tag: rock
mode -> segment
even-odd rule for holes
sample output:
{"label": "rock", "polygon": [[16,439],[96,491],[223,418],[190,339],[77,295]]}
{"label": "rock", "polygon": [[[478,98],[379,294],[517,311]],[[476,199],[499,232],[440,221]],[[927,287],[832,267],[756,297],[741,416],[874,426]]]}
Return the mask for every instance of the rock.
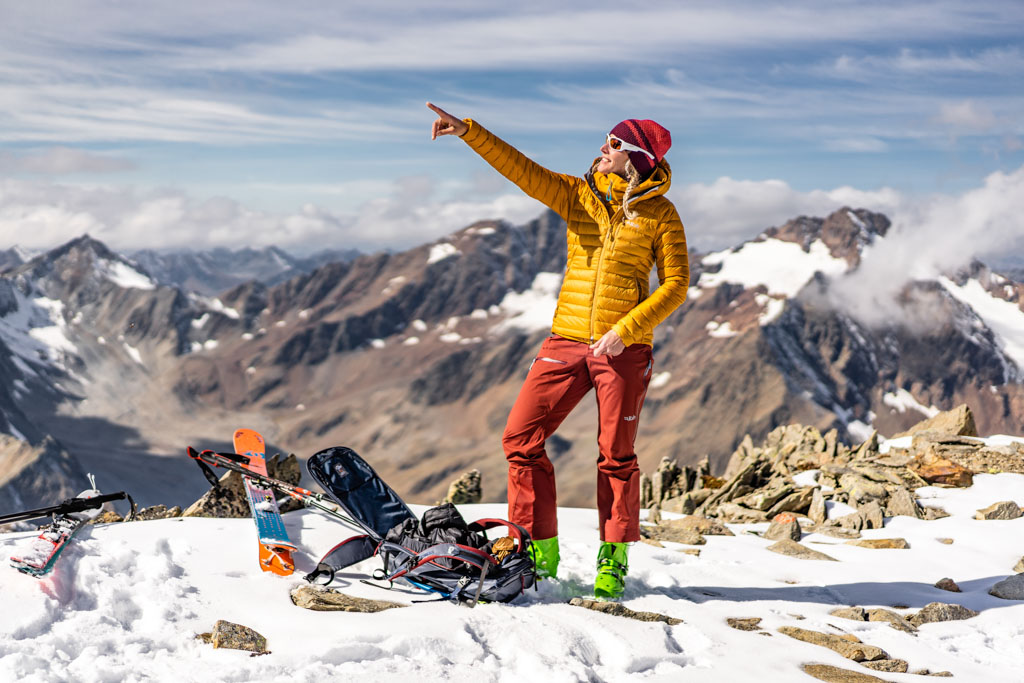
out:
{"label": "rock", "polygon": [[997,583],[988,590],[989,594],[1002,599],[1011,600],[1024,600],[1024,574],[1015,574]]}
{"label": "rock", "polygon": [[688,478],[675,460],[671,460],[663,456],[651,478],[652,482],[651,503],[660,503],[667,499],[684,494],[689,488]]}
{"label": "rock", "polygon": [[924,508],[924,520],[933,520],[945,518],[951,515],[942,508],[929,506]]}
{"label": "rock", "polygon": [[[268,476],[296,486],[300,485],[302,470],[295,454],[290,454],[281,461],[279,454],[275,454],[266,461]],[[297,499],[281,494],[275,494],[278,502],[279,510],[282,514],[305,508],[303,504]]]}
{"label": "rock", "polygon": [[857,621],[867,621],[867,613],[862,607],[854,606],[849,607],[837,608],[830,611],[829,615]]}
{"label": "rock", "polygon": [[1022,557],[1016,564],[1013,568],[1013,572],[1020,573],[1024,572],[1024,557]]}
{"label": "rock", "polygon": [[828,648],[847,658],[857,662],[880,660],[889,658],[886,652],[880,648],[862,643],[858,641],[855,642],[842,637],[790,626],[783,626],[778,629],[779,632],[799,640]]}
{"label": "rock", "polygon": [[687,554],[699,557],[701,552],[700,548],[684,548],[679,550],[680,554],[681,553]]}
{"label": "rock", "polygon": [[912,493],[906,487],[900,487],[891,493],[886,505],[886,515],[891,517],[894,516],[908,516],[916,518],[921,518],[921,511]]}
{"label": "rock", "polygon": [[641,538],[640,542],[659,548],[664,548],[665,546],[659,541],[654,539],[648,538]]}
{"label": "rock", "polygon": [[662,622],[671,625],[682,624],[683,620],[652,612],[634,611],[619,603],[597,601],[579,597],[570,599],[569,604],[613,615],[648,622]]}
{"label": "rock", "polygon": [[715,490],[702,488],[697,490],[688,492],[680,496],[668,499],[662,502],[661,509],[664,511],[688,515],[693,514],[712,494]]}
{"label": "rock", "polygon": [[910,469],[927,483],[963,488],[970,487],[973,483],[973,476],[970,470],[947,459],[935,455],[932,450],[921,457],[916,458]]}
{"label": "rock", "polygon": [[855,512],[830,520],[830,525],[834,525],[841,528],[848,529],[859,532],[864,527],[864,518],[858,513]]}
{"label": "rock", "polygon": [[796,516],[787,512],[775,516],[764,534],[764,538],[770,540],[779,540],[788,539],[794,541],[799,541],[802,536],[802,531]]}
{"label": "rock", "polygon": [[697,531],[703,535],[713,535],[734,536],[733,532],[728,529],[721,521],[709,519],[698,515],[690,515],[664,523],[660,526],[681,529],[692,529]]}
{"label": "rock", "polygon": [[877,671],[896,673],[906,673],[909,668],[909,664],[905,660],[897,659],[886,659],[861,663],[862,666]]}
{"label": "rock", "polygon": [[918,423],[906,431],[896,435],[892,438],[912,435],[922,431],[932,430],[954,435],[978,437],[977,430],[972,412],[965,403],[953,409],[940,413],[933,417]]}
{"label": "rock", "polygon": [[871,549],[910,549],[909,543],[904,538],[892,538],[888,539],[864,539],[847,541],[846,544]]}
{"label": "rock", "polygon": [[938,538],[937,540],[941,543],[947,545],[951,545],[954,543],[954,539],[950,538]]}
{"label": "rock", "polygon": [[873,529],[881,529],[884,524],[884,519],[882,509],[877,500],[872,500],[871,502],[861,505],[858,509],[858,513],[864,522],[862,528]]}
{"label": "rock", "polygon": [[952,579],[947,577],[940,580],[934,584],[935,587],[944,590],[951,592],[962,592],[957,583]]}
{"label": "rock", "polygon": [[175,506],[169,509],[164,505],[160,504],[139,510],[136,516],[136,521],[143,521],[152,520],[173,518],[182,516],[182,510],[179,506]]}
{"label": "rock", "polygon": [[980,520],[1008,520],[1020,518],[1024,513],[1015,501],[1002,501],[991,505],[983,509],[979,509],[975,515],[975,519]]}
{"label": "rock", "polygon": [[761,630],[759,624],[763,619],[759,617],[752,617],[748,618],[727,618],[727,624],[733,628],[744,631],[754,631]]}
{"label": "rock", "polygon": [[922,624],[968,619],[976,616],[980,613],[960,605],[934,602],[928,604],[918,612],[908,617],[908,621],[919,628]]}
{"label": "rock", "polygon": [[827,515],[827,509],[825,503],[825,499],[819,487],[814,487],[812,494],[812,499],[807,514],[815,525],[819,525],[825,522]]}
{"label": "rock", "polygon": [[861,537],[860,531],[853,529],[831,526],[816,526],[809,531],[836,538],[847,539],[855,539]]}
{"label": "rock", "polygon": [[872,500],[885,500],[888,496],[888,492],[883,484],[874,482],[859,474],[853,473],[845,473],[840,476],[839,481],[841,489],[849,493],[851,500],[859,504],[868,502]]}
{"label": "rock", "polygon": [[185,517],[243,518],[251,516],[249,505],[247,501],[241,474],[230,470],[221,477],[217,486],[212,488],[198,500],[187,508],[181,516]]}
{"label": "rock", "polygon": [[866,611],[867,620],[871,622],[887,622],[892,628],[909,633],[915,633],[917,628],[903,616],[890,610],[879,608],[875,608]]}
{"label": "rock", "polygon": [[467,504],[476,504],[480,503],[482,496],[481,475],[479,469],[473,469],[463,474],[457,479],[451,483],[445,497],[441,502],[443,503],[448,502],[456,505]]}
{"label": "rock", "polygon": [[202,639],[212,644],[215,649],[221,648],[242,650],[262,654],[268,652],[266,638],[257,632],[245,626],[222,620],[218,620],[215,624],[213,631],[209,634],[201,634]]}
{"label": "rock", "polygon": [[399,603],[354,597],[323,586],[305,585],[298,587],[291,591],[291,598],[294,605],[316,611],[335,611],[372,613],[394,608],[407,607],[408,605]]}
{"label": "rock", "polygon": [[654,503],[650,506],[646,520],[648,522],[655,525],[660,524],[662,520],[661,515],[660,506],[656,503]]}
{"label": "rock", "polygon": [[811,549],[795,541],[786,539],[779,541],[772,545],[767,547],[767,550],[799,559],[812,560],[816,560],[839,561],[834,558],[825,554]]}
{"label": "rock", "polygon": [[124,519],[121,515],[114,511],[109,510],[105,510],[94,518],[87,520],[86,523],[95,525],[100,524],[118,523],[124,521]]}
{"label": "rock", "polygon": [[814,678],[829,683],[888,683],[883,679],[859,672],[844,669],[830,665],[824,664],[809,663],[801,666],[801,670],[805,673]]}
{"label": "rock", "polygon": [[782,484],[777,486],[763,488],[756,491],[745,496],[741,499],[734,501],[750,509],[766,512],[772,508],[777,503],[791,494],[794,490],[793,486],[786,484]]}
{"label": "rock", "polygon": [[719,505],[717,509],[717,515],[727,523],[754,523],[767,521],[768,517],[766,513],[756,510],[752,510],[738,504],[726,502]]}
{"label": "rock", "polygon": [[639,478],[640,498],[640,506],[646,509],[656,502],[653,497],[653,486],[650,478],[645,473],[641,473]]}
{"label": "rock", "polygon": [[706,541],[701,533],[693,528],[686,528],[672,525],[671,523],[663,523],[654,527],[645,527],[644,529],[650,534],[649,538],[658,541],[665,541],[690,545],[705,545]]}
{"label": "rock", "polygon": [[809,510],[813,498],[814,492],[820,490],[816,487],[802,487],[787,496],[774,505],[768,512],[769,519],[778,514],[786,512],[804,513]]}

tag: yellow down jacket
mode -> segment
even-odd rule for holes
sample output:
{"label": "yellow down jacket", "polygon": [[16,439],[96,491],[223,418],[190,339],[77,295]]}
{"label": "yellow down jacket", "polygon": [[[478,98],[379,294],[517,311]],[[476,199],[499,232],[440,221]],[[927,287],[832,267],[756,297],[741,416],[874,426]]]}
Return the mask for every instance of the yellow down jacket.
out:
{"label": "yellow down jacket", "polygon": [[[552,172],[533,161],[471,119],[464,120],[470,128],[461,138],[493,167],[529,195],[558,213],[567,222],[567,265],[552,326],[552,333],[575,341],[592,343],[613,328],[627,346],[638,343],[652,344],[654,328],[685,300],[689,281],[688,251],[683,226],[674,205],[664,195],[671,183],[671,171],[664,159],[632,193],[628,207],[636,216],[628,219],[621,203],[626,184],[619,176],[592,172],[584,178]],[[649,275],[656,265],[660,284],[653,293],[649,291]]]}

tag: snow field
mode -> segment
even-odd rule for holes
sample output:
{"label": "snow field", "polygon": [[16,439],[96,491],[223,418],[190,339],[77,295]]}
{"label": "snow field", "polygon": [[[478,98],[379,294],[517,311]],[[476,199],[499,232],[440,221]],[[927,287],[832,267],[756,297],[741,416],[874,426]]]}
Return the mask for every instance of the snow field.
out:
{"label": "snow field", "polygon": [[[254,524],[249,519],[178,519],[100,526],[83,531],[49,577],[39,580],[0,566],[0,681],[293,681],[358,680],[362,682],[402,679],[457,681],[756,681],[779,683],[800,680],[799,665],[817,661],[855,670],[861,667],[824,648],[792,640],[776,631],[783,624],[832,633],[848,632],[910,663],[911,669],[949,670],[961,681],[1017,681],[1024,661],[1024,603],[993,598],[986,590],[1009,574],[1024,550],[1018,543],[1024,521],[974,521],[975,510],[1004,499],[1024,503],[1024,474],[977,475],[972,489],[919,489],[923,504],[943,506],[953,516],[932,522],[892,517],[884,529],[863,532],[863,538],[905,537],[910,550],[870,550],[819,534],[804,535],[803,544],[837,558],[838,562],[796,560],[765,550],[770,543],[757,535],[767,524],[730,525],[736,537],[709,536],[698,557],[678,552],[686,546],[668,543],[664,549],[638,542],[631,550],[625,606],[684,619],[683,624],[645,623],[566,605],[569,598],[590,592],[597,546],[596,510],[560,509],[561,579],[544,582],[511,605],[491,604],[468,609],[440,601],[372,614],[306,611],[292,605],[288,592],[327,550],[353,532],[308,510],[284,515],[290,537],[298,544],[296,575],[285,579],[258,571]],[[876,622],[856,622],[827,615],[836,606],[884,607],[908,614],[934,601],[962,604],[982,613],[971,620],[924,625],[915,637]],[[211,630],[218,618],[244,624],[266,636],[272,654],[252,659],[246,652],[214,649],[193,636]],[[401,588],[389,591],[359,582],[380,564],[373,558],[338,578],[333,586],[353,595],[407,603],[427,597]],[[0,535],[0,556],[7,558],[36,534],[23,532]],[[462,505],[466,519],[505,515],[504,504]],[[726,626],[728,617],[761,617],[762,632],[742,632]],[[948,593],[932,585],[947,575],[959,583],[964,593]],[[922,681],[917,675],[883,674],[888,681]]]}

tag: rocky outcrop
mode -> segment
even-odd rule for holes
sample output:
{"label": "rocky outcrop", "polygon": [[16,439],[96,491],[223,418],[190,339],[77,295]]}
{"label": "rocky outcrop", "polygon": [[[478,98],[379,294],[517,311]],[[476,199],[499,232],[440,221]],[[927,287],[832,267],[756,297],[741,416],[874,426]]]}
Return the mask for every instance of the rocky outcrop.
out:
{"label": "rocky outcrop", "polygon": [[456,505],[465,504],[472,504],[479,503],[482,498],[482,494],[481,473],[477,468],[465,473],[456,480],[450,485],[446,496],[441,502],[443,503],[448,502]]}
{"label": "rocky outcrop", "polygon": [[683,620],[658,613],[633,610],[619,603],[598,601],[580,597],[576,597],[569,600],[570,605],[581,607],[611,615],[647,622],[660,622],[672,625],[682,624]]}
{"label": "rocky outcrop", "polygon": [[[218,484],[187,508],[180,516],[187,517],[243,518],[251,515],[241,474],[234,471],[228,471],[219,479]],[[298,486],[301,475],[296,456],[292,454],[283,460],[276,454],[266,461],[268,476]],[[283,513],[302,508],[302,504],[298,501],[282,494],[276,494],[279,500],[279,510]]]}
{"label": "rocky outcrop", "polygon": [[335,611],[369,613],[373,613],[395,608],[409,607],[405,604],[380,600],[374,600],[347,595],[339,591],[322,586],[310,585],[303,585],[292,590],[290,596],[292,601],[296,606],[315,611]]}
{"label": "rocky outcrop", "polygon": [[251,628],[223,620],[217,620],[212,632],[197,635],[197,638],[211,644],[215,649],[222,648],[242,650],[251,652],[255,654],[269,654],[266,638]]}

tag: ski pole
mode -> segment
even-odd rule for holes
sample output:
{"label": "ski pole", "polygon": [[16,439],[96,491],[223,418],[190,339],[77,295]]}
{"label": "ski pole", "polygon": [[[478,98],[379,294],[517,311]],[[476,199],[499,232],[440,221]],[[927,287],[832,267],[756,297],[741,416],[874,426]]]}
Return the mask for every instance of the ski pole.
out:
{"label": "ski pole", "polygon": [[129,516],[129,520],[134,517],[136,506],[130,495],[122,491],[117,493],[105,494],[89,498],[70,498],[57,505],[0,516],[0,524],[22,521],[54,514],[74,513],[97,508],[108,502],[119,500],[128,500],[131,505],[132,511]]}
{"label": "ski pole", "polygon": [[276,489],[302,502],[304,506],[317,510],[357,530],[362,530],[361,526],[349,517],[337,511],[335,507],[325,504],[326,496],[295,485],[254,472],[244,467],[248,460],[245,456],[233,453],[219,453],[207,450],[198,452],[190,446],[186,449],[188,455],[197,462],[208,480],[215,486],[219,486],[219,480],[210,468],[210,465],[230,470],[243,475],[262,485]]}

